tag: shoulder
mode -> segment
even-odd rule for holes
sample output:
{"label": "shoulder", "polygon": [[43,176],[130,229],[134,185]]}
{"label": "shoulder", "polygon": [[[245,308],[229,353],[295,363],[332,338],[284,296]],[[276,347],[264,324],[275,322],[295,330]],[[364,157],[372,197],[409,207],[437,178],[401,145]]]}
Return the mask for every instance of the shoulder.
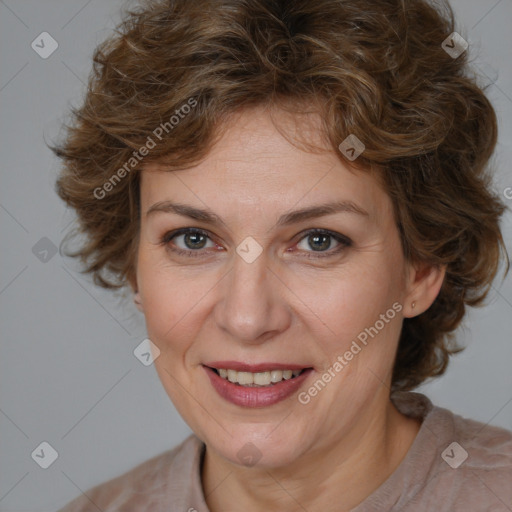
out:
{"label": "shoulder", "polygon": [[[475,470],[492,468],[495,470],[501,467],[506,468],[512,467],[512,431],[485,423],[466,418],[447,409],[433,405],[425,395],[414,392],[404,392],[395,394],[393,400],[398,409],[405,415],[421,419],[422,425],[420,432],[422,437],[438,444],[440,449],[448,440],[447,451],[441,455],[449,460],[452,455],[457,459],[452,465],[464,466]],[[451,443],[455,444],[448,449]]]}
{"label": "shoulder", "polygon": [[491,511],[510,510],[503,505],[512,506],[512,432],[502,428],[463,417],[444,408],[433,406],[430,401],[421,395],[415,394],[418,406],[423,412],[423,424],[419,441],[422,457],[415,457],[414,463],[421,464],[428,461],[429,469],[425,479],[426,483],[410,503],[416,505],[426,503],[430,500],[441,499],[450,510],[487,510]]}
{"label": "shoulder", "polygon": [[508,471],[512,469],[512,432],[508,430],[485,423],[466,418],[440,407],[433,407],[431,413],[431,425],[445,435],[440,438],[446,440],[452,439],[450,443],[443,451],[441,455],[446,464],[454,469],[463,467],[467,470],[484,472],[490,470],[497,473],[502,469]]}
{"label": "shoulder", "polygon": [[[453,441],[442,451],[441,456],[446,465],[446,479],[452,482],[459,500],[465,500],[474,506],[474,499],[482,500],[482,505],[500,507],[505,503],[512,506],[512,432],[495,426],[465,418],[447,411],[443,410],[445,417],[450,418],[453,425]],[[501,508],[492,508],[489,510],[501,510]]]}
{"label": "shoulder", "polygon": [[118,510],[142,511],[159,510],[159,507],[173,505],[173,499],[179,499],[178,493],[184,492],[183,483],[189,483],[191,474],[197,470],[197,465],[201,452],[202,444],[200,440],[192,434],[176,447],[143,462],[123,474],[96,486],[86,491],[57,512],[84,512],[97,509],[107,512]]}

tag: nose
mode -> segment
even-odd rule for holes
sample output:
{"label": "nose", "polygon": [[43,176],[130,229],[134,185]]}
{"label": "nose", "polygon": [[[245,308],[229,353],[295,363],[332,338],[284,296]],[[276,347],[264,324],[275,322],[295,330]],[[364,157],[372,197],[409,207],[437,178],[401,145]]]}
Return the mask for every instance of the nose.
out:
{"label": "nose", "polygon": [[234,263],[232,269],[221,283],[221,296],[215,307],[215,319],[218,327],[226,333],[233,339],[244,343],[257,344],[262,343],[276,336],[287,329],[291,323],[291,310],[286,300],[286,287],[279,278],[275,270],[270,270],[264,251],[255,261],[249,263],[237,255],[234,256]]}

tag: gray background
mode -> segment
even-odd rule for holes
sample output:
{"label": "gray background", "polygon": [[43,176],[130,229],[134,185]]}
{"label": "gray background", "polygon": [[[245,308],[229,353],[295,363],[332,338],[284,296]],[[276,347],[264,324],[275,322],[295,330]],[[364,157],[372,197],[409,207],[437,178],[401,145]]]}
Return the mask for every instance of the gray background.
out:
{"label": "gray background", "polygon": [[[191,432],[173,408],[152,366],[144,367],[133,355],[134,348],[145,338],[143,318],[129,301],[92,286],[90,279],[78,274],[76,263],[51,252],[73,223],[73,217],[53,192],[58,163],[44,143],[55,141],[70,106],[80,104],[94,46],[103,40],[120,18],[120,8],[133,4],[117,0],[0,0],[1,72],[0,76],[1,150],[0,220],[2,231],[2,263],[0,269],[0,304],[2,345],[0,430],[1,434],[0,511],[48,511],[57,509],[84,490],[118,474],[180,442]],[[452,361],[448,374],[420,389],[437,404],[474,419],[512,429],[512,283],[510,278],[495,283],[486,307],[471,311],[458,337],[469,347]],[[452,2],[459,19],[459,32],[469,41],[472,58],[486,83],[491,84],[488,93],[497,110],[500,122],[500,140],[494,163],[497,169],[496,190],[503,194],[512,184],[512,68],[510,63],[512,0],[457,0]],[[39,467],[30,456],[42,441],[48,441],[59,453],[57,460],[46,470]],[[48,59],[43,59],[30,47],[33,40],[42,32],[49,32],[60,46]],[[509,253],[512,239],[512,216],[508,212],[503,225]],[[43,249],[50,249],[43,262]]]}

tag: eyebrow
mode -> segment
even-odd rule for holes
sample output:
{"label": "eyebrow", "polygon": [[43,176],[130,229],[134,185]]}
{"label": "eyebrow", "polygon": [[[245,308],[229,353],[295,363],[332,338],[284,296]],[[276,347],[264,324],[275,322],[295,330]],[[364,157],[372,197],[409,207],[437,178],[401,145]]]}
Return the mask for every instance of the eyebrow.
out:
{"label": "eyebrow", "polygon": [[[353,202],[348,200],[336,201],[292,211],[284,214],[280,217],[276,225],[280,227],[298,223],[302,221],[337,213],[346,213],[369,217],[368,212]],[[227,226],[223,219],[209,209],[201,209],[184,204],[167,201],[162,201],[154,204],[146,211],[147,216],[156,212],[173,213],[210,224],[221,224]]]}

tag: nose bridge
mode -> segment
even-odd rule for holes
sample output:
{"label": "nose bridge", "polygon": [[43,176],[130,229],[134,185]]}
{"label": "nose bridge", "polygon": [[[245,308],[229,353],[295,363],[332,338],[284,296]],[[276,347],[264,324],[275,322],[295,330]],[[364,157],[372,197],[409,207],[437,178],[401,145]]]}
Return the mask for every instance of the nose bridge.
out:
{"label": "nose bridge", "polygon": [[[216,318],[218,326],[229,333],[232,338],[240,341],[257,343],[268,337],[268,333],[272,332],[274,335],[281,330],[285,329],[289,322],[289,317],[284,299],[278,289],[279,283],[268,267],[268,260],[263,252],[253,260],[244,258],[242,252],[242,256],[236,254],[230,274],[225,280],[222,290],[222,296],[216,307]],[[243,249],[243,243],[238,247]]]}

